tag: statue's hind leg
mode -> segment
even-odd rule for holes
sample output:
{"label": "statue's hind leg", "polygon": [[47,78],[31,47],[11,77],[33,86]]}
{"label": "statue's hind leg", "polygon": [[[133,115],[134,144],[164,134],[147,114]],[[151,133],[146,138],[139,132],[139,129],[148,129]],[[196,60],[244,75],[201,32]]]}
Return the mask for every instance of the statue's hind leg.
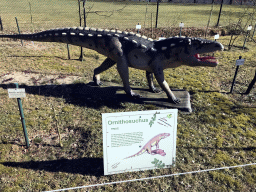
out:
{"label": "statue's hind leg", "polygon": [[153,81],[153,73],[146,71],[146,76],[148,83],[148,84],[150,91],[155,92],[153,93],[158,93],[162,91],[162,90],[155,87]]}
{"label": "statue's hind leg", "polygon": [[102,83],[100,80],[100,73],[101,73],[107,70],[115,64],[116,62],[109,58],[106,58],[102,64],[98,67],[94,69],[94,73],[93,78],[94,83],[99,86],[103,84]]}

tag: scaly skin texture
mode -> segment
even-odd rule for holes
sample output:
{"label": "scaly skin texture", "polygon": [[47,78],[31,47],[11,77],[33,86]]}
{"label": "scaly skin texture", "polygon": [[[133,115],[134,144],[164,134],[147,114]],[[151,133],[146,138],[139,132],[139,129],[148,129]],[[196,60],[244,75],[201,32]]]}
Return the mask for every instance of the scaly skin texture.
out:
{"label": "scaly skin texture", "polygon": [[[152,155],[159,154],[163,156],[167,155],[166,154],[163,150],[159,149],[159,144],[160,140],[170,136],[170,134],[168,133],[162,133],[157,135],[147,142],[139,152],[131,156],[129,156],[123,159],[127,159],[129,158],[138,156],[146,152]],[[156,146],[156,149],[154,150],[152,150],[152,146],[153,147]]]}
{"label": "scaly skin texture", "polygon": [[224,49],[223,45],[217,42],[198,38],[178,37],[173,37],[157,41],[137,34],[113,30],[89,28],[88,27],[84,28],[79,27],[77,28],[72,28],[54,29],[32,34],[10,35],[0,35],[1,38],[8,38],[47,42],[60,42],[85,47],[94,50],[108,57],[100,66],[94,70],[93,80],[97,85],[101,85],[100,74],[116,64],[117,64],[117,69],[121,77],[126,94],[134,98],[140,97],[139,95],[134,93],[130,87],[129,82],[129,67],[144,70],[147,72],[147,78],[150,90],[154,92],[160,92],[155,87],[153,83],[153,73],[161,88],[165,91],[170,101],[174,103],[179,103],[180,101],[172,92],[164,78],[164,74],[163,70],[167,68],[175,68],[181,65],[187,65],[192,67],[197,66],[204,66],[215,67],[219,62],[212,56],[202,57],[198,54],[212,52]]}

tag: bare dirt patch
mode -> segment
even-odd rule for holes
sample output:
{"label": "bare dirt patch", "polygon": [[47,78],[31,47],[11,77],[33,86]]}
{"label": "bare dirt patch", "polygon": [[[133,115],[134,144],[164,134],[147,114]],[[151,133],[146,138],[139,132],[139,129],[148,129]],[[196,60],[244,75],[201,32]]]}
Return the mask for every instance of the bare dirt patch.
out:
{"label": "bare dirt patch", "polygon": [[70,84],[74,82],[74,81],[78,81],[82,79],[82,77],[76,76],[59,75],[59,74],[54,75],[34,73],[28,72],[11,72],[9,73],[1,74],[0,76],[0,80],[1,84],[20,83],[18,84],[32,85],[51,84]]}

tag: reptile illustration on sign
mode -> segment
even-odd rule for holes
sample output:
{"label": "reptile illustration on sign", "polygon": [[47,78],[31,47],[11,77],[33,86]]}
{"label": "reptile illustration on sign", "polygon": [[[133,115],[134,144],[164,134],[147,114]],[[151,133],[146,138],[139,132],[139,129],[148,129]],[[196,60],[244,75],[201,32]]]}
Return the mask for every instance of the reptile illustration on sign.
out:
{"label": "reptile illustration on sign", "polygon": [[169,109],[165,110],[141,111],[134,112],[112,113],[102,114],[103,132],[104,169],[104,175],[114,174],[131,171],[136,171],[159,168],[166,168],[171,166],[175,163],[176,145],[177,121],[177,109]]}
{"label": "reptile illustration on sign", "polygon": [[[163,133],[155,136],[145,144],[143,148],[137,153],[133,155],[129,156],[123,159],[126,159],[138,156],[144,154],[146,151],[149,154],[154,155],[158,154],[162,156],[164,156],[167,154],[163,151],[165,150],[159,149],[159,144],[160,140],[170,136],[170,134],[168,133]],[[117,166],[121,163],[119,162],[113,165],[112,166],[113,169],[117,168]],[[154,150],[152,150],[152,146],[153,147],[156,146],[156,149]]]}

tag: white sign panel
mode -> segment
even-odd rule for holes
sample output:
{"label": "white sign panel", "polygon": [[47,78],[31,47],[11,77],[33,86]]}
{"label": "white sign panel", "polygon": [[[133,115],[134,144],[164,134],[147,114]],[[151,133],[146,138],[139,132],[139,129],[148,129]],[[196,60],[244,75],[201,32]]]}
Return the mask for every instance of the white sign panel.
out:
{"label": "white sign panel", "polygon": [[180,22],[182,23],[179,23],[179,27],[182,28],[184,27],[184,23]]}
{"label": "white sign panel", "polygon": [[133,171],[137,171],[160,168],[167,168],[175,164],[176,150],[177,120],[178,109],[168,109],[166,110],[138,111],[136,112],[108,113],[102,114],[103,134],[104,169],[104,175],[114,174]]}
{"label": "white sign panel", "polygon": [[214,37],[215,41],[217,39],[219,39],[219,34],[216,34]]}
{"label": "white sign panel", "polygon": [[141,25],[136,25],[136,29],[141,29]]}
{"label": "white sign panel", "polygon": [[8,89],[8,92],[9,98],[19,98],[26,97],[25,93],[25,89],[23,88],[11,88],[13,89]]}
{"label": "white sign panel", "polygon": [[239,66],[244,64],[245,59],[240,59],[236,60],[236,66]]}
{"label": "white sign panel", "polygon": [[163,40],[167,38],[164,37],[159,37],[159,40]]}
{"label": "white sign panel", "polygon": [[247,29],[248,31],[252,30],[252,26],[250,24]]}

